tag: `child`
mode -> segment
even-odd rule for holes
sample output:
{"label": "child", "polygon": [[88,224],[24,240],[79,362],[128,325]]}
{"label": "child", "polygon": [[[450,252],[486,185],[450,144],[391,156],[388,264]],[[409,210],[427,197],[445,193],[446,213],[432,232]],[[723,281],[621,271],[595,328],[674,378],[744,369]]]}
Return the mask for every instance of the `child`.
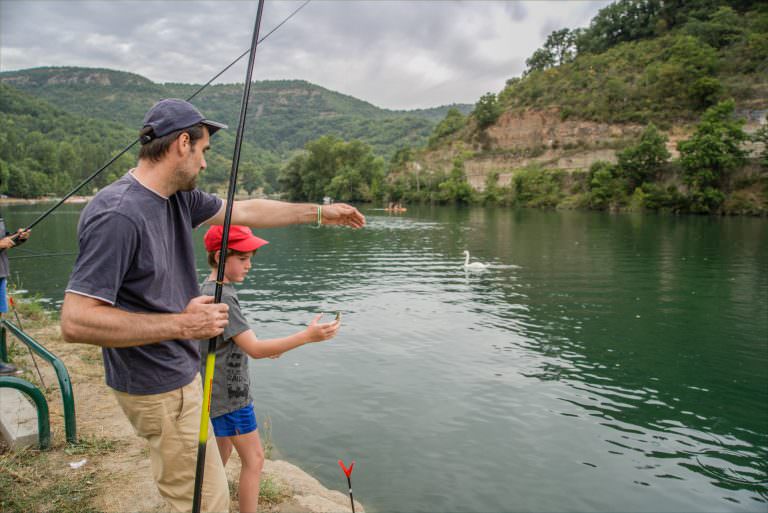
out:
{"label": "child", "polygon": [[[338,320],[331,323],[318,323],[322,314],[315,317],[305,330],[283,338],[259,340],[249,326],[240,308],[236,293],[232,283],[239,283],[244,280],[251,266],[251,258],[267,241],[253,235],[248,227],[231,225],[228,239],[228,250],[225,262],[225,274],[221,301],[229,306],[229,322],[217,344],[216,359],[210,409],[211,421],[222,461],[226,465],[234,445],[242,461],[239,485],[239,501],[241,513],[257,511],[260,478],[264,457],[249,389],[248,356],[255,358],[276,357],[285,352],[305,344],[329,339],[335,336],[340,324]],[[201,294],[213,296],[223,234],[223,226],[212,226],[205,234],[204,241],[212,271],[209,277],[201,286]],[[208,344],[207,340],[201,341],[202,365],[203,375]]]}

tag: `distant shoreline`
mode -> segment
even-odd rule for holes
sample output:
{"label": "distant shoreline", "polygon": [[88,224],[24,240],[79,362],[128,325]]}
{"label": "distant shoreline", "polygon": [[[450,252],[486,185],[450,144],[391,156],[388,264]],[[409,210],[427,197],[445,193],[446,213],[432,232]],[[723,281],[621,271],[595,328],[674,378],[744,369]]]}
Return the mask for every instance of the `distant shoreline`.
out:
{"label": "distant shoreline", "polygon": [[[28,198],[13,198],[10,197],[6,198],[0,198],[0,205],[26,204],[49,203],[60,201],[62,198],[54,197]],[[64,203],[70,204],[87,203],[94,196],[80,196],[76,195],[67,199]]]}

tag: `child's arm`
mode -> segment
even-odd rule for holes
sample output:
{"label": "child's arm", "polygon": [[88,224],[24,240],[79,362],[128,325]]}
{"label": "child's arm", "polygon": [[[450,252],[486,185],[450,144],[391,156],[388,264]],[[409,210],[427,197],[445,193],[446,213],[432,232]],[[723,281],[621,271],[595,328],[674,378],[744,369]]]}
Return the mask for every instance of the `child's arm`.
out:
{"label": "child's arm", "polygon": [[306,329],[289,336],[281,338],[259,340],[251,329],[237,335],[232,338],[239,347],[250,356],[254,358],[263,358],[278,355],[308,343],[321,341],[333,338],[336,334],[340,325],[339,320],[329,323],[318,323],[322,313],[313,319]]}

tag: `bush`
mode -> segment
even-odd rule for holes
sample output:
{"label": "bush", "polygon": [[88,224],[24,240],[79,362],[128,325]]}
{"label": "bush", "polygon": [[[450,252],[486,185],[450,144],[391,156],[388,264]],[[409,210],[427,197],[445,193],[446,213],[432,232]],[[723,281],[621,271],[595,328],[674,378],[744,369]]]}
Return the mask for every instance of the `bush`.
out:
{"label": "bush", "polygon": [[495,94],[489,92],[481,97],[475,106],[474,115],[480,129],[484,129],[496,122],[502,112],[502,108],[497,99]]}
{"label": "bush", "polygon": [[622,175],[627,179],[630,189],[634,189],[644,182],[652,180],[671,155],[666,148],[667,137],[658,131],[654,124],[650,124],[643,132],[638,143],[627,148],[618,154],[618,166]]}
{"label": "bush", "polygon": [[562,184],[565,171],[559,170],[542,169],[536,166],[532,166],[518,171],[514,174],[514,184],[516,201],[523,206],[545,208],[553,208],[557,206],[563,198]]}
{"label": "bush", "polygon": [[700,213],[715,212],[725,197],[719,190],[728,174],[745,163],[746,154],[741,145],[748,137],[742,129],[743,121],[734,118],[734,101],[731,100],[717,104],[706,111],[691,138],[677,143],[680,154],[680,163],[683,169],[686,183],[690,186],[689,204],[691,211]]}
{"label": "bush", "polygon": [[608,162],[599,161],[590,166],[588,184],[589,192],[587,197],[590,208],[601,210],[617,206],[626,202],[623,191],[627,189],[625,181],[620,177],[616,166]]}

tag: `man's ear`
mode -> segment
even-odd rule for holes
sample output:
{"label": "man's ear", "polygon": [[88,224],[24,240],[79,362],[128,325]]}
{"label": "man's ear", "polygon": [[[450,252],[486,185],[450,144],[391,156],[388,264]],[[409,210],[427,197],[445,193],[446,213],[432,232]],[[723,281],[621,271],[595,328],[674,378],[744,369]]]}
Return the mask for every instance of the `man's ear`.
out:
{"label": "man's ear", "polygon": [[218,265],[220,258],[221,250],[218,250],[215,252],[214,259]]}
{"label": "man's ear", "polygon": [[185,156],[188,152],[191,147],[191,142],[189,134],[186,132],[182,132],[177,138],[174,143],[176,146],[175,150],[179,156]]}

